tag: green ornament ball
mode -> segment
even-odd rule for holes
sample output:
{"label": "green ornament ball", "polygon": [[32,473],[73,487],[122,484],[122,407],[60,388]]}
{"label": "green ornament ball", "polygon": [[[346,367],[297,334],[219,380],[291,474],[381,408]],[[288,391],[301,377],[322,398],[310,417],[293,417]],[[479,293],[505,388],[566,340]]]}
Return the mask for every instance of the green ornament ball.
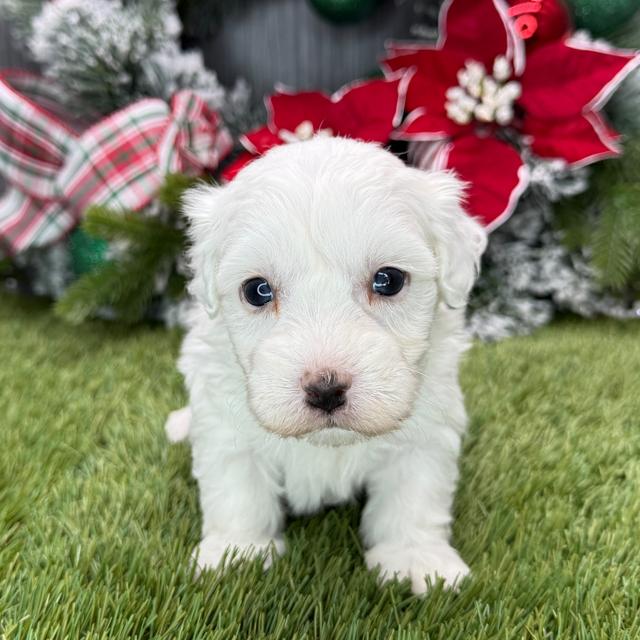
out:
{"label": "green ornament ball", "polygon": [[310,0],[311,4],[322,16],[335,23],[349,23],[356,22],[370,16],[381,0]]}
{"label": "green ornament ball", "polygon": [[90,272],[105,262],[108,243],[104,239],[95,237],[88,234],[79,227],[70,234],[69,243],[69,248],[71,260],[71,265],[74,275],[78,277]]}
{"label": "green ornament ball", "polygon": [[593,36],[601,36],[606,35],[627,22],[640,8],[640,0],[569,0],[574,17],[576,28],[588,30]]}

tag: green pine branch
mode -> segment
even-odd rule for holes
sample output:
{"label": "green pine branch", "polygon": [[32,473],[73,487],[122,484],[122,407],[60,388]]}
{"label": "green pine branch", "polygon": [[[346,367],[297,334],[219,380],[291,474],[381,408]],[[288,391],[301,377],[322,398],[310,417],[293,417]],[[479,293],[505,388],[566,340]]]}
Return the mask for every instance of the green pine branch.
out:
{"label": "green pine branch", "polygon": [[132,249],[122,259],[109,261],[101,265],[93,271],[81,277],[68,288],[55,307],[55,314],[73,324],[78,324],[93,316],[102,309],[111,308],[115,311],[119,319],[127,323],[134,323],[141,320],[155,291],[155,275],[166,262],[167,257],[164,251],[159,251],[150,246]]}
{"label": "green pine branch", "polygon": [[109,240],[127,240],[135,243],[161,245],[166,248],[167,252],[179,250],[184,244],[185,237],[182,231],[153,218],[145,217],[139,213],[127,212],[117,212],[102,206],[94,206],[89,208],[82,226],[83,230],[89,234]]}
{"label": "green pine branch", "polygon": [[555,205],[554,226],[561,231],[564,245],[571,251],[577,251],[582,248],[590,245],[593,233],[593,219],[596,212],[595,208],[593,189],[590,189],[572,198],[563,199]]}
{"label": "green pine branch", "polygon": [[122,322],[133,323],[142,320],[156,291],[156,281],[159,273],[169,273],[166,295],[177,298],[185,289],[185,280],[172,266],[185,247],[187,241],[185,231],[179,227],[180,221],[178,212],[182,195],[196,180],[186,176],[174,175],[167,178],[158,197],[169,216],[169,221],[165,222],[160,219],[129,211],[115,211],[103,206],[93,206],[87,212],[81,228],[89,235],[112,242],[125,242],[125,248],[110,260],[98,265],[71,285],[57,304],[55,310],[57,315],[74,324],[80,323],[104,309],[111,309]]}
{"label": "green pine branch", "polygon": [[0,276],[6,275],[12,272],[13,268],[14,268],[12,262],[7,258],[0,258]]}
{"label": "green pine branch", "polygon": [[583,194],[559,204],[556,209],[556,223],[563,232],[565,243],[572,251],[586,246],[591,249],[593,265],[598,272],[601,285],[618,292],[636,287],[640,277],[640,136],[635,136],[625,143],[624,153],[621,157],[600,163],[595,167],[590,188]]}
{"label": "green pine branch", "polygon": [[619,186],[616,191],[610,194],[592,237],[593,263],[598,270],[602,284],[614,290],[622,290],[632,283],[640,267],[640,185]]}
{"label": "green pine branch", "polygon": [[187,189],[199,183],[203,182],[202,178],[193,177],[178,173],[166,176],[165,180],[157,196],[158,200],[170,210],[174,212],[179,212],[181,208],[181,200],[184,193]]}
{"label": "green pine branch", "polygon": [[616,46],[621,48],[634,49],[640,47],[640,10],[635,15],[614,33],[610,34],[607,39],[609,41]]}

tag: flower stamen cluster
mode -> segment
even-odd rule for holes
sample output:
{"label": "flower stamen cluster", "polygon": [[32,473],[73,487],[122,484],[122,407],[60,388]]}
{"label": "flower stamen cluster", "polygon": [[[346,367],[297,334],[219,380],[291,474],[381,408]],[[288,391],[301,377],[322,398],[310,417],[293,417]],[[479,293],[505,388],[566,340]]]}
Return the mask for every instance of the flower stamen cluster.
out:
{"label": "flower stamen cluster", "polygon": [[458,124],[463,125],[469,124],[473,120],[486,123],[494,122],[502,126],[508,125],[513,119],[514,115],[513,103],[521,96],[521,84],[514,80],[508,81],[512,74],[511,66],[506,56],[497,56],[494,61],[492,75],[488,74],[483,64],[472,60],[466,62],[464,68],[459,71],[457,75],[459,85],[448,89],[446,95],[445,109],[449,118]]}
{"label": "flower stamen cluster", "polygon": [[297,126],[293,132],[283,129],[279,131],[279,137],[286,143],[288,143],[309,140],[315,135],[332,137],[333,133],[332,129],[328,128],[319,129],[314,131],[313,123],[309,120],[304,120]]}

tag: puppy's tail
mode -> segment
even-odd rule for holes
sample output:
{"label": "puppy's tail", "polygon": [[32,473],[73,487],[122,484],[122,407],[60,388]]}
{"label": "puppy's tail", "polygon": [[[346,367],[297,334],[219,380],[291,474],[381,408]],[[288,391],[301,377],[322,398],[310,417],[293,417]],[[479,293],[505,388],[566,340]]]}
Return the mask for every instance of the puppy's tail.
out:
{"label": "puppy's tail", "polygon": [[170,412],[165,424],[165,430],[168,440],[172,443],[177,443],[186,439],[189,433],[191,421],[191,410],[189,405],[178,410]]}

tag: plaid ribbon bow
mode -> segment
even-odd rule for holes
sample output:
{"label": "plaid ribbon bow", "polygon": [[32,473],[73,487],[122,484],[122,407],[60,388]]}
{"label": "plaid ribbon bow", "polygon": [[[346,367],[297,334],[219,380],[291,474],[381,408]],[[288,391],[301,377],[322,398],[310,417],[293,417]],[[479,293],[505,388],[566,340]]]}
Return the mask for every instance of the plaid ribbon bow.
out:
{"label": "plaid ribbon bow", "polygon": [[117,208],[139,210],[149,204],[157,193],[167,173],[181,172],[195,175],[216,167],[232,147],[232,140],[216,113],[192,91],[184,90],[175,94],[169,104],[161,99],[145,99],[138,101],[83,130],[75,127],[70,119],[57,114],[60,110],[54,89],[43,77],[21,72],[0,74],[0,174],[9,186],[0,197],[0,253],[15,254],[31,247],[42,246],[56,241],[73,228],[88,206],[96,204]]}

